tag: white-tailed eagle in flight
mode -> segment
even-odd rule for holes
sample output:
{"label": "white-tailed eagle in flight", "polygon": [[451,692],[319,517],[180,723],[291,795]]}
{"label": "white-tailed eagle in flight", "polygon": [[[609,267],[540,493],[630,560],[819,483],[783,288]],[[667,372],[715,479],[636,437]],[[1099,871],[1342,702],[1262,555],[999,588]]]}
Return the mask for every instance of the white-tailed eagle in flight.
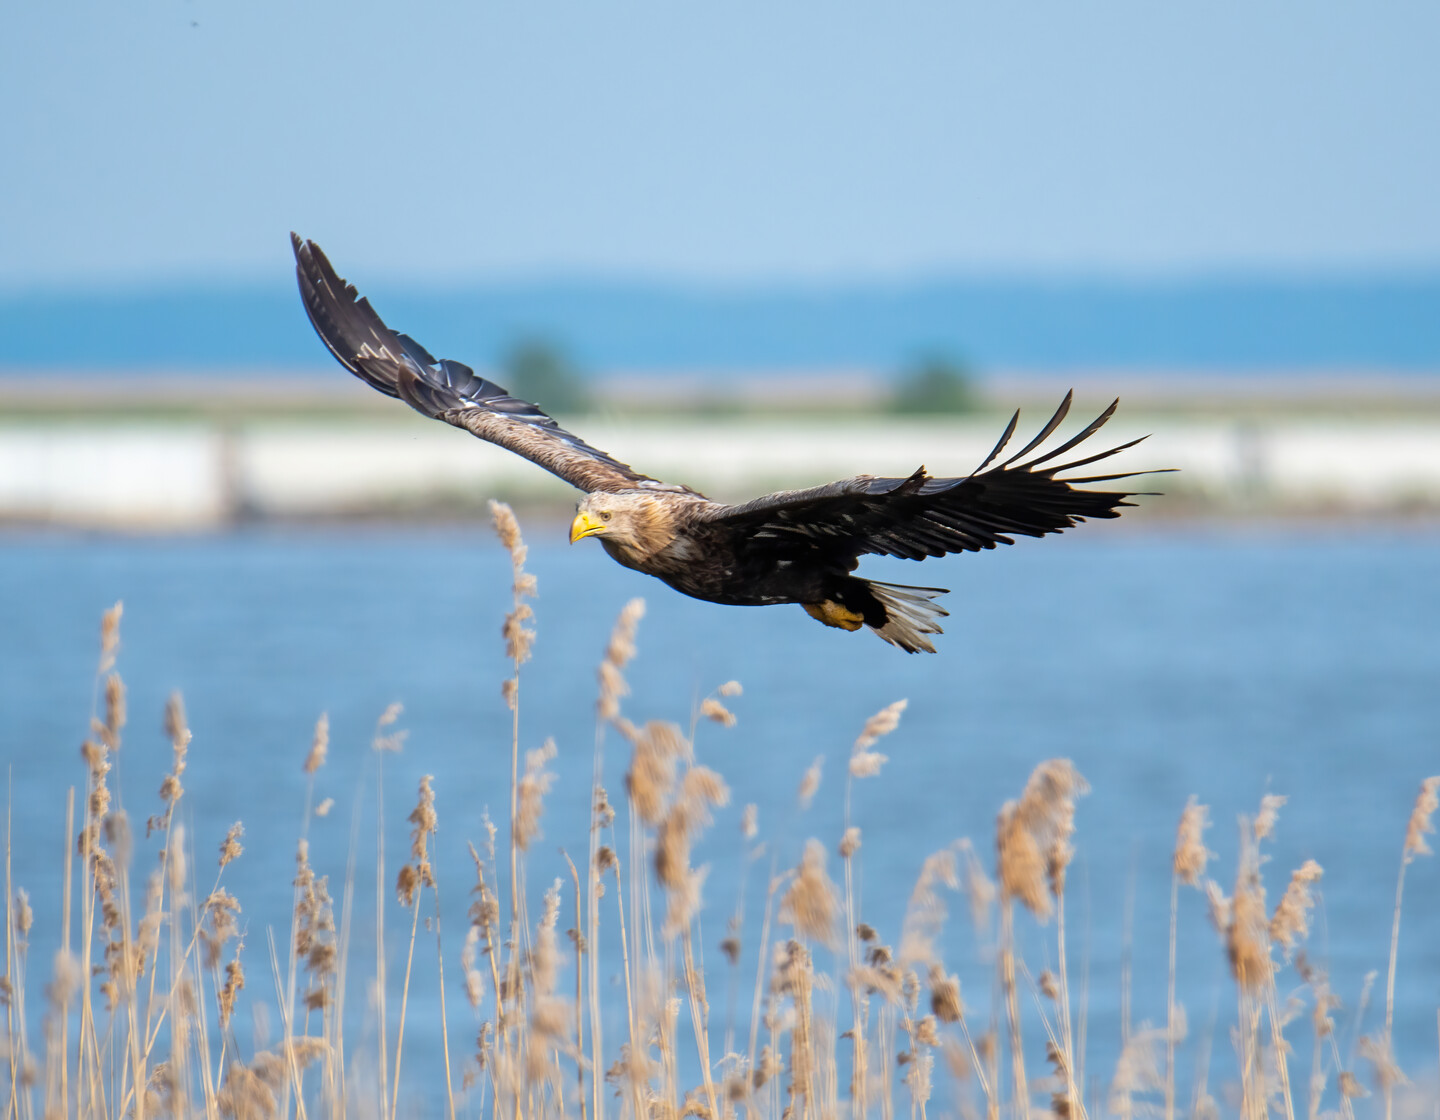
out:
{"label": "white-tailed eagle in flight", "polygon": [[532,461],[583,491],[569,540],[595,536],[613,559],[698,599],[729,605],[798,604],[823,624],[851,631],[866,627],[907,652],[935,652],[928,635],[942,633],[938,620],[949,613],[934,601],[945,589],[882,583],[853,575],[861,555],[876,554],[915,560],[1011,544],[1015,535],[1038,537],[1072,527],[1087,518],[1115,518],[1135,493],[1078,487],[1132,477],[1140,471],[1058,479],[1057,474],[1091,465],[1140,441],[1067,461],[1058,461],[1097,431],[1114,413],[1118,400],[1075,436],[1040,454],[1043,444],[1066,417],[1072,398],[1068,393],[1051,419],[1020,451],[1000,459],[1018,425],[1017,411],[989,456],[966,477],[930,477],[922,467],[903,479],[860,475],[817,487],[769,494],[739,505],[721,504],[686,486],[656,480],[598,450],[558,426],[549,415],[456,361],[436,359],[412,338],[389,329],[364,298],[339,277],[318,245],[292,234],[300,292],[312,324],[343,367],[387,395]]}

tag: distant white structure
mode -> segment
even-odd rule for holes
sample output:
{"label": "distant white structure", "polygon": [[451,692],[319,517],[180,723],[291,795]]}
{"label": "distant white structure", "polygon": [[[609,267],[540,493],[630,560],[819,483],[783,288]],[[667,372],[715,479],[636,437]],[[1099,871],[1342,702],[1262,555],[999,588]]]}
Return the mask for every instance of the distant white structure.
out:
{"label": "distant white structure", "polygon": [[[232,427],[202,422],[146,424],[0,421],[0,517],[2,521],[145,530],[197,529],[222,526],[241,516],[298,518],[396,511],[415,505],[474,504],[486,496],[566,502],[575,496],[568,486],[518,457],[450,428],[401,414],[394,421],[259,421]],[[1122,414],[1105,429],[1114,444],[1148,432],[1152,437],[1114,461],[1115,469],[1180,468],[1180,474],[1139,481],[1140,487],[1199,497],[1221,508],[1248,505],[1324,510],[1440,509],[1440,419],[1191,420]],[[618,424],[589,417],[579,426],[588,441],[656,477],[688,483],[721,499],[740,499],[778,488],[803,486],[859,473],[906,475],[923,463],[934,475],[967,474],[990,450],[999,432],[995,418],[934,421],[886,417],[882,424],[861,419],[663,420]]]}
{"label": "distant white structure", "polygon": [[227,464],[223,437],[210,426],[141,425],[0,426],[0,519],[102,528],[155,529],[210,527],[226,523],[231,511],[226,480]]}

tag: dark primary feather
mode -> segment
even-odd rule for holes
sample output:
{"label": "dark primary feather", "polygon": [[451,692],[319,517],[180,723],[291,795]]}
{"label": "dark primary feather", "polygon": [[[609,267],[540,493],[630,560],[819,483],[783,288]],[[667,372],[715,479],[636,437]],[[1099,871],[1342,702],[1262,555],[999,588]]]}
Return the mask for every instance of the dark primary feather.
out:
{"label": "dark primary feather", "polygon": [[1055,431],[1070,409],[1069,394],[1035,439],[1000,465],[988,468],[1008,445],[1018,422],[1018,411],[996,447],[972,475],[956,478],[932,478],[922,468],[906,479],[861,476],[805,490],[775,493],[742,505],[720,508],[706,518],[744,534],[751,549],[814,553],[833,562],[850,561],[865,553],[916,559],[1013,543],[1013,535],[1041,536],[1061,531],[1086,518],[1116,518],[1132,493],[1081,489],[1071,484],[1110,481],[1146,471],[1059,480],[1056,474],[1097,462],[1136,444],[1139,439],[1072,462],[1046,466],[1093,434],[1112,416],[1114,403],[1081,432],[1052,451],[1023,463]]}
{"label": "dark primary feather", "polygon": [[525,457],[584,491],[617,491],[642,486],[668,488],[598,450],[563,429],[537,406],[510,396],[506,390],[455,361],[436,359],[416,341],[387,327],[366,301],[338,275],[318,246],[292,233],[300,293],[311,322],[329,350],[347,369],[381,392],[401,399],[424,414],[462,428]]}

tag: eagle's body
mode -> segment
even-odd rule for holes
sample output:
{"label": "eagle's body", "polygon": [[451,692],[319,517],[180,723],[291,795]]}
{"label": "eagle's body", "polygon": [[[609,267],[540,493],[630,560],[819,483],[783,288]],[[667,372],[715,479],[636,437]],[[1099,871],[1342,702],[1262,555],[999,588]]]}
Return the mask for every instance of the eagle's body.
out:
{"label": "eagle's body", "polygon": [[677,495],[672,503],[646,502],[648,533],[637,538],[598,537],[603,548],[617,563],[656,577],[685,595],[726,605],[753,606],[811,602],[822,600],[827,569],[812,565],[797,569],[793,560],[739,547],[745,542],[715,517],[725,506],[697,495]]}
{"label": "eagle's body", "polygon": [[862,554],[881,554],[916,560],[1013,543],[1012,534],[1039,536],[1063,530],[1088,517],[1115,518],[1131,493],[1080,489],[1071,484],[1127,478],[1131,472],[1063,480],[1055,474],[1106,458],[1138,440],[1065,464],[1046,465],[1092,435],[1113,413],[1115,405],[1059,447],[1021,463],[1050,436],[1069,411],[1069,394],[1043,430],[1020,452],[992,467],[1017,427],[1018,412],[988,458],[969,476],[934,479],[921,468],[905,479],[862,475],[811,489],[770,494],[738,506],[716,502],[687,487],[653,480],[579,440],[534,405],[519,400],[458,362],[435,359],[414,340],[390,330],[363,299],[337,275],[318,246],[292,235],[302,298],[316,331],[341,364],[375,388],[420,410],[524,456],[584,491],[571,531],[571,542],[593,535],[616,562],[660,579],[685,595],[722,604],[749,606],[796,603],[824,624],[852,631],[866,625],[882,638],[910,652],[935,650],[927,636],[942,632],[937,620],[948,613],[933,602],[943,589],[884,584],[852,575]]}

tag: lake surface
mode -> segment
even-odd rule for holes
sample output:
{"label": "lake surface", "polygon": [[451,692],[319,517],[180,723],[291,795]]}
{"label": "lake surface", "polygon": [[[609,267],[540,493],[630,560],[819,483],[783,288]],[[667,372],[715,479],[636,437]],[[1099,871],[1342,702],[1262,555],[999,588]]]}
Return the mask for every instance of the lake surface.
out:
{"label": "lake surface", "polygon": [[[1265,792],[1288,795],[1265,872],[1272,907],[1294,867],[1311,857],[1325,868],[1310,946],[1342,997],[1341,1050],[1380,1028],[1395,882],[1405,827],[1421,778],[1440,771],[1440,534],[1404,531],[1259,533],[1191,528],[1136,535],[1102,524],[1069,536],[923,565],[874,562],[868,575],[955,588],[938,656],[907,656],[870,636],[820,628],[796,607],[739,610],[695,602],[611,563],[596,548],[564,546],[559,525],[526,525],[538,587],[535,657],[522,673],[522,747],[556,738],[558,777],[529,866],[532,901],[557,874],[570,881],[558,848],[583,854],[594,731],[595,669],[617,611],[633,595],[648,599],[626,712],[688,723],[698,699],[733,677],[743,683],[736,728],[700,727],[696,756],[725,775],[734,795],[694,855],[712,864],[700,939],[716,971],[724,967],[716,948],[738,893],[740,807],[757,803],[763,836],[781,867],[793,865],[807,836],[838,842],[848,750],[867,716],[900,697],[911,702],[899,728],[878,747],[891,757],[881,777],[855,785],[863,917],[893,941],[922,858],[964,835],[991,861],[995,813],[1043,758],[1071,757],[1094,789],[1080,804],[1069,910],[1072,982],[1087,975],[1091,1080],[1107,1079],[1118,1048],[1122,951],[1132,944],[1133,1020],[1164,1021],[1171,850],[1180,811],[1192,793],[1211,808],[1212,874],[1232,889],[1239,813],[1252,813]],[[331,755],[316,791],[338,805],[312,832],[317,868],[341,882],[359,785],[368,822],[374,797],[369,744],[378,713],[403,700],[407,746],[385,760],[387,845],[402,854],[418,776],[435,775],[448,946],[458,955],[471,872],[464,840],[481,840],[483,810],[506,822],[510,732],[498,687],[508,672],[498,628],[509,603],[509,560],[486,531],[340,529],[161,539],[12,534],[0,538],[0,757],[11,775],[15,881],[35,899],[37,962],[56,945],[65,791],[85,779],[76,747],[87,732],[100,611],[125,600],[120,667],[129,687],[130,724],[119,764],[124,803],[137,821],[159,809],[155,791],[170,759],[159,721],[169,691],[183,690],[194,734],[183,803],[201,877],[230,822],[245,821],[248,853],[225,874],[245,908],[249,952],[263,954],[267,924],[283,945],[305,788],[301,767],[317,715],[330,713]],[[1396,1006],[1396,1052],[1410,1073],[1434,1071],[1440,984],[1440,859],[1420,858],[1408,870]],[[1191,1054],[1209,1031],[1222,1073],[1235,992],[1200,894],[1185,892],[1179,913],[1180,999],[1190,1008]],[[957,896],[942,948],[983,1023],[991,974]],[[406,1030],[418,1072],[433,1055],[438,1032],[423,995]],[[1031,971],[1053,962],[1053,928],[1040,931],[1020,921]],[[823,755],[825,781],[808,812],[794,806],[801,774]],[[626,759],[611,735],[605,784],[619,798]],[[1357,1024],[1355,1010],[1366,972],[1380,969],[1379,994]],[[747,913],[763,909],[763,870],[747,878]],[[261,956],[251,956],[252,995],[270,992]],[[367,824],[357,880],[374,873]],[[1289,1028],[1308,1056],[1308,1021]],[[717,1021],[725,1005],[711,981]],[[1286,970],[1281,995],[1300,982]]]}
{"label": "lake surface", "polygon": [[[1410,270],[1387,273],[1152,278],[939,276],[925,279],[743,285],[586,279],[440,286],[386,285],[382,276],[354,278],[388,322],[424,342],[433,353],[480,366],[502,359],[520,336],[552,339],[590,370],[892,369],[914,360],[917,351],[958,356],[979,369],[1201,370],[1223,381],[1265,370],[1384,370],[1431,374],[1440,364],[1440,327],[1433,310],[1440,295],[1440,274]],[[293,370],[306,365],[336,375],[306,320],[287,269],[261,283],[0,293],[0,377],[5,371],[167,369],[221,372],[217,367]]]}

